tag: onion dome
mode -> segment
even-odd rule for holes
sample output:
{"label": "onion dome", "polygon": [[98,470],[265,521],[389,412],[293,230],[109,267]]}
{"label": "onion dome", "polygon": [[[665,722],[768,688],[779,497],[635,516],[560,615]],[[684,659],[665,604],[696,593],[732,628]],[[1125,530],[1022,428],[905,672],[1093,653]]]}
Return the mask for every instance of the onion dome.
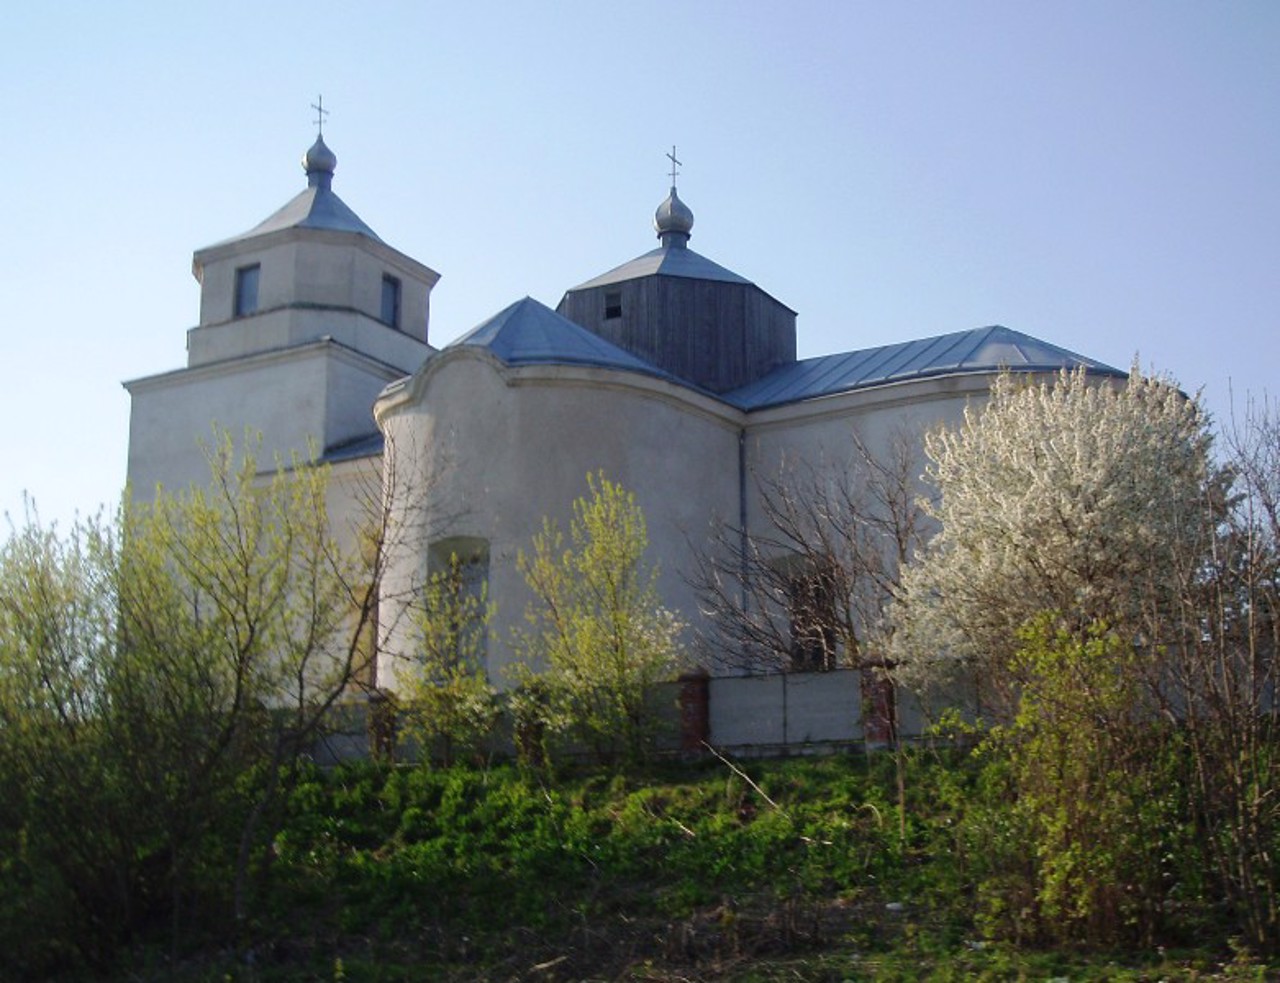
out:
{"label": "onion dome", "polygon": [[330,187],[337,160],[336,155],[327,147],[322,136],[318,136],[315,142],[302,158],[302,165],[308,177],[308,186],[313,187],[320,187],[326,189]]}
{"label": "onion dome", "polygon": [[678,198],[676,189],[673,185],[668,196],[655,212],[654,227],[664,247],[686,247],[695,220],[691,209]]}

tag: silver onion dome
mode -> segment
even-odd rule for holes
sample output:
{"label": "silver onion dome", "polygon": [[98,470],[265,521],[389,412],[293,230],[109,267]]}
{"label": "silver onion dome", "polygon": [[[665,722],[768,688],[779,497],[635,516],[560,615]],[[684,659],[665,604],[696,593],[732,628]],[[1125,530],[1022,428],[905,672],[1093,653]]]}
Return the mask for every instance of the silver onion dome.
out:
{"label": "silver onion dome", "polygon": [[684,245],[690,237],[694,221],[694,215],[690,208],[678,198],[676,189],[673,185],[668,196],[656,210],[654,218],[654,228],[664,245]]}
{"label": "silver onion dome", "polygon": [[336,156],[326,145],[322,136],[318,136],[315,142],[305,154],[302,159],[302,165],[308,177],[308,185],[313,186],[329,187],[337,162]]}

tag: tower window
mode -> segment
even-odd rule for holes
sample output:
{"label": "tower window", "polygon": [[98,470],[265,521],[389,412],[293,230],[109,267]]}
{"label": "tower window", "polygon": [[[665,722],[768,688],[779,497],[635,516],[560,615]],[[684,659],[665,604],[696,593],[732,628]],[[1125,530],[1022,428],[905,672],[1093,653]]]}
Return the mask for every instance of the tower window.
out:
{"label": "tower window", "polygon": [[258,308],[258,291],[260,275],[260,264],[255,264],[238,268],[235,273],[234,317],[242,317],[255,313]]}
{"label": "tower window", "polygon": [[621,318],[622,314],[622,295],[620,291],[611,291],[604,294],[604,319],[609,320]]}
{"label": "tower window", "polygon": [[389,275],[383,275],[381,290],[381,306],[380,321],[394,328],[398,328],[400,317],[401,291],[401,284],[398,279]]}

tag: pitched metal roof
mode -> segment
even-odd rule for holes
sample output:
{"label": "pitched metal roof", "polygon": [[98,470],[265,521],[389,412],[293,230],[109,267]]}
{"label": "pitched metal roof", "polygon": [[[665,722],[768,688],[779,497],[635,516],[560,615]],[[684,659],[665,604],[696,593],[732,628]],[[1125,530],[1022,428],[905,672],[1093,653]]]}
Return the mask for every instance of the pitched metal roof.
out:
{"label": "pitched metal roof", "polygon": [[325,448],[320,460],[326,463],[335,463],[380,455],[384,449],[384,435],[380,430],[373,433],[350,439]]}
{"label": "pitched metal roof", "polygon": [[662,246],[657,248],[571,289],[571,291],[582,290],[654,275],[662,275],[745,284],[750,281],[685,247]]}
{"label": "pitched metal roof", "polygon": [[556,364],[593,366],[634,371],[673,381],[679,381],[651,364],[631,354],[565,318],[534,299],[526,296],[445,347],[445,351],[459,347],[470,346],[486,348],[507,365]]}
{"label": "pitched metal roof", "polygon": [[297,228],[351,232],[366,236],[376,241],[381,241],[374,231],[332,191],[332,181],[338,158],[326,144],[322,135],[318,135],[316,141],[303,156],[302,165],[307,177],[308,187],[259,224],[246,232],[216,244],[221,246],[286,229]]}
{"label": "pitched metal roof", "polygon": [[725,394],[723,399],[745,410],[755,410],[885,384],[946,374],[992,372],[1006,368],[1017,371],[1056,371],[1084,366],[1087,371],[1124,378],[1128,373],[1002,326],[995,326],[851,352],[806,359],[777,368],[760,379]]}
{"label": "pitched metal roof", "polygon": [[358,233],[377,241],[381,241],[375,232],[329,188],[316,186],[307,188],[262,222],[246,232],[218,243],[222,245],[252,238],[288,228],[320,229]]}
{"label": "pitched metal roof", "polygon": [[[1125,378],[1126,372],[1000,325],[878,347],[807,359],[780,366],[762,378],[716,398],[748,412],[881,385],[948,374],[990,373],[1006,369],[1025,372],[1051,372],[1082,367],[1093,373]],[[510,306],[446,347],[473,346],[486,348],[507,365],[550,364],[585,365],[640,372],[701,392],[700,388],[663,371],[577,325],[528,296]]]}

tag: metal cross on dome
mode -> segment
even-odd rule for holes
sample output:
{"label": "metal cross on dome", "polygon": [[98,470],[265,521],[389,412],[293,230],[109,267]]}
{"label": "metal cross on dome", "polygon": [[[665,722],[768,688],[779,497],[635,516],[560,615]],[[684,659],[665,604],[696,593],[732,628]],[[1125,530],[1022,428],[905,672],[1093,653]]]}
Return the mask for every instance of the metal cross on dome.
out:
{"label": "metal cross on dome", "polygon": [[317,111],[317,115],[315,121],[318,131],[318,136],[323,137],[323,125],[324,117],[328,116],[330,111],[323,109],[323,97],[319,94],[317,103],[311,104],[311,108]]}
{"label": "metal cross on dome", "polygon": [[674,188],[676,183],[676,178],[679,172],[677,168],[683,164],[676,157],[676,146],[673,144],[671,153],[665,154],[671,162],[671,175],[670,173],[672,187]]}

